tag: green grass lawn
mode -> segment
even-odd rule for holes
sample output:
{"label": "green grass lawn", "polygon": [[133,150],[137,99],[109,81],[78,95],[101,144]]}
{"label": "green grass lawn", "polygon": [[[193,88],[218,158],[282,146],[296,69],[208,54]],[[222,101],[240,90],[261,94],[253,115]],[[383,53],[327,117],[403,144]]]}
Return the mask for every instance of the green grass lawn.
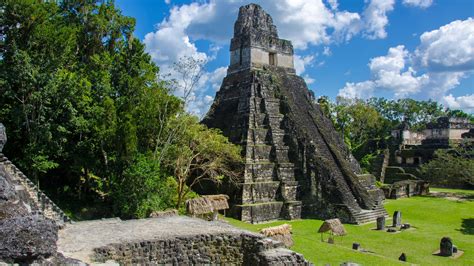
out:
{"label": "green grass lawn", "polygon": [[[370,230],[375,227],[375,223],[360,226],[354,225],[345,225],[348,235],[344,237],[337,237],[335,244],[323,243],[317,231],[323,221],[314,219],[291,221],[283,221],[254,225],[248,224],[232,219],[227,220],[233,225],[253,231],[258,231],[262,228],[286,223],[292,224],[293,230],[293,237],[295,244],[291,249],[302,254],[309,260],[317,265],[338,265],[346,261],[356,262],[365,265],[402,265],[397,259],[403,251],[407,255],[408,263],[424,265],[474,265],[474,200],[459,201],[430,197],[413,197],[395,200],[386,200],[385,206],[390,215],[396,210],[402,211],[402,222],[411,224],[414,228],[400,233],[389,233],[382,231]],[[439,240],[445,236],[450,236],[457,247],[465,252],[463,256],[455,260],[450,258],[435,256],[431,253],[439,248]],[[360,243],[362,248],[374,253],[362,253],[351,249],[353,241]],[[432,189],[433,191],[456,192],[474,194],[474,191],[469,191],[442,189]],[[391,219],[387,219],[387,225],[391,223]]]}

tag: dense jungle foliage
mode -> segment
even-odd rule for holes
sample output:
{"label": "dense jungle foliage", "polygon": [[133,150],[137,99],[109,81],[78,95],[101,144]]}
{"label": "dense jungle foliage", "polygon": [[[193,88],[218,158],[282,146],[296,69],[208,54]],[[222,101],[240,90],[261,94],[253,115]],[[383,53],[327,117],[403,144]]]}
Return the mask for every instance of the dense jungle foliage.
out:
{"label": "dense jungle foliage", "polygon": [[124,217],[146,217],[151,211],[183,206],[184,199],[190,196],[191,177],[196,175],[219,182],[236,174],[240,157],[240,149],[231,144],[215,130],[209,130],[185,112],[183,100],[170,94],[170,84],[158,79],[159,69],[144,50],[144,46],[133,34],[136,20],[121,14],[112,1],[99,1],[93,0],[69,1],[5,0],[0,7],[1,34],[0,59],[0,121],[5,124],[9,139],[4,152],[37,184],[65,208],[84,218],[100,215],[118,215]]}

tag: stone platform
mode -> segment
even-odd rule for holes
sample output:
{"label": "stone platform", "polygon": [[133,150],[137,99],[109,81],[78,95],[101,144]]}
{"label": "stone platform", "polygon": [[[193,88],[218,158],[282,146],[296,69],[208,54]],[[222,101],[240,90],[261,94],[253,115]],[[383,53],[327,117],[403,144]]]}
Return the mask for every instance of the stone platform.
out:
{"label": "stone platform", "polygon": [[168,264],[232,264],[271,265],[280,263],[296,265],[308,265],[309,263],[299,254],[284,248],[282,243],[273,241],[258,234],[239,229],[220,221],[210,222],[183,216],[156,218],[123,221],[117,218],[101,220],[79,222],[67,225],[59,232],[58,251],[66,256],[80,260],[87,263],[101,263],[113,261],[122,264],[145,264],[149,263]]}

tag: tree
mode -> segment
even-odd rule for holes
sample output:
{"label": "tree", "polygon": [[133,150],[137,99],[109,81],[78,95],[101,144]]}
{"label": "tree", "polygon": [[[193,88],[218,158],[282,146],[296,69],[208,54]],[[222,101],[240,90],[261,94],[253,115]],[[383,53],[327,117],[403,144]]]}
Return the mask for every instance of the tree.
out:
{"label": "tree", "polygon": [[474,186],[474,151],[472,145],[467,145],[466,143],[450,150],[442,149],[437,150],[434,155],[434,159],[422,165],[420,169],[425,179],[437,185],[455,187],[462,187],[467,184],[467,185]]}
{"label": "tree", "polygon": [[224,181],[229,182],[236,182],[241,173],[242,160],[239,147],[229,142],[227,138],[221,135],[219,131],[215,129],[209,129],[204,125],[198,123],[196,118],[190,115],[180,116],[180,121],[174,121],[175,123],[184,124],[186,130],[179,132],[179,136],[175,140],[166,155],[165,163],[172,172],[177,182],[177,197],[176,208],[180,208],[185,198],[194,186],[204,181],[209,181],[215,183],[220,184]]}
{"label": "tree", "polygon": [[[135,159],[155,151],[160,145],[160,132],[169,125],[168,121],[182,111],[181,101],[169,93],[164,82],[156,80],[159,69],[144,50],[144,45],[132,35],[135,23],[133,18],[123,16],[112,1],[57,1],[7,0],[0,5],[1,36],[0,81],[0,118],[7,128],[10,138],[5,152],[30,177],[41,183],[42,189],[55,198],[60,197],[73,201],[97,201],[108,203],[112,195],[116,200],[117,186],[114,182],[132,187],[131,183],[141,179],[131,177],[137,163]],[[158,176],[166,176],[165,171],[156,166]]]}
{"label": "tree", "polygon": [[177,184],[174,178],[165,174],[160,168],[152,156],[138,155],[134,159],[130,166],[126,168],[121,179],[113,183],[113,189],[114,193],[112,194],[113,204],[115,210],[114,212],[122,217],[131,218],[144,218],[149,217],[150,213],[157,210],[167,209],[175,204],[175,193]]}

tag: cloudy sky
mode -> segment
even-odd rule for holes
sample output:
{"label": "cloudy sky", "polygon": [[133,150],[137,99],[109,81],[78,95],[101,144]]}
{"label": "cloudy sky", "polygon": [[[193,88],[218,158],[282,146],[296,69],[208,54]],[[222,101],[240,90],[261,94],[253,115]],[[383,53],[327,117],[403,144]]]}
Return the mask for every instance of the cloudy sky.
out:
{"label": "cloudy sky", "polygon": [[136,17],[136,36],[144,42],[153,59],[161,68],[162,73],[172,72],[172,64],[185,55],[205,60],[207,64],[202,78],[189,106],[190,111],[200,116],[206,113],[225,74],[229,60],[229,44],[239,7],[252,2],[259,4],[272,16],[281,38],[291,40],[295,48],[295,64],[297,73],[303,77],[317,96],[325,95],[334,98],[338,96],[364,98],[375,96],[394,99],[407,97],[417,99],[433,99],[448,107],[474,113],[474,1],[470,0],[274,0],[202,0],[198,1],[170,0],[116,0],[125,15]]}

